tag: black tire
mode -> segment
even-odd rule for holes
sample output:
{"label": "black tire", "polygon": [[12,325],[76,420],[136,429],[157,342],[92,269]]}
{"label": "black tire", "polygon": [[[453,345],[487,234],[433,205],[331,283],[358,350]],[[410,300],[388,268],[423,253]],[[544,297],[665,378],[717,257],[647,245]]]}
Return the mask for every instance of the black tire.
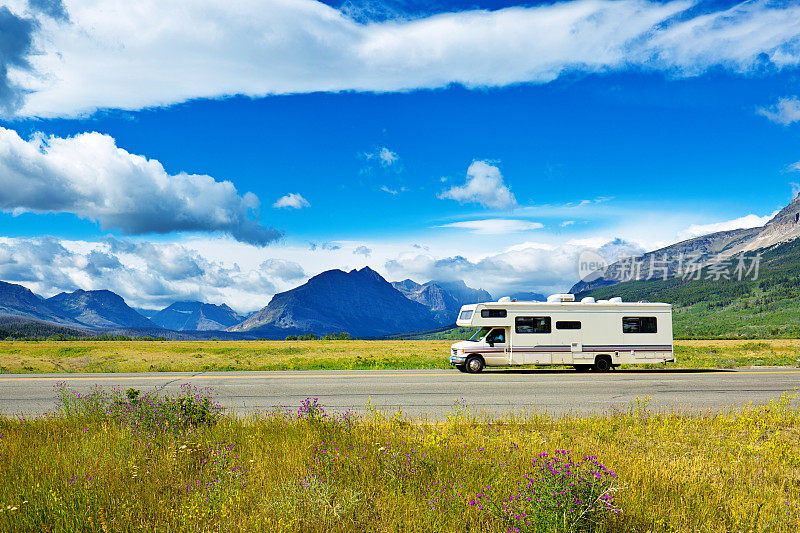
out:
{"label": "black tire", "polygon": [[589,371],[592,367],[592,365],[586,364],[575,364],[577,365],[573,365],[574,369],[579,372],[584,372]]}
{"label": "black tire", "polygon": [[484,362],[482,358],[478,356],[470,356],[465,363],[465,371],[469,373],[477,373],[483,370],[484,366]]}
{"label": "black tire", "polygon": [[462,365],[455,365],[455,367],[461,372],[467,373],[466,367],[463,363]]}
{"label": "black tire", "polygon": [[608,372],[612,366],[612,362],[610,356],[606,355],[598,355],[593,366],[593,370],[599,372]]}

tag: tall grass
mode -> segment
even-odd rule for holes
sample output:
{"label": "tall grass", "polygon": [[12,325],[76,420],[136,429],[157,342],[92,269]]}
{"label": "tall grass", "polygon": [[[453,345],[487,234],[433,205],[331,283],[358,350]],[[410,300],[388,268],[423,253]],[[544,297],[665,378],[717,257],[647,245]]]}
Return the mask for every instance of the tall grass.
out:
{"label": "tall grass", "polygon": [[[282,370],[449,369],[450,341],[443,340],[425,341],[330,341],[313,341],[5,341],[0,341],[0,373],[189,371]],[[675,348],[677,362],[668,364],[668,368],[723,368],[772,365],[800,366],[800,341],[783,339],[764,341],[676,341]]]}
{"label": "tall grass", "polygon": [[[534,412],[494,419],[475,414],[467,404],[456,403],[446,421],[436,423],[366,408],[363,412],[330,413],[311,397],[293,410],[278,408],[242,419],[218,413],[210,392],[188,389],[174,397],[97,389],[84,398],[60,387],[60,411],[35,420],[0,418],[0,531],[719,531],[796,531],[800,518],[800,414],[793,398],[785,395],[764,406],[704,415],[658,411],[645,399],[628,406],[611,406],[603,416],[556,418]],[[207,416],[189,416],[205,404]],[[148,401],[159,408],[140,408]]]}

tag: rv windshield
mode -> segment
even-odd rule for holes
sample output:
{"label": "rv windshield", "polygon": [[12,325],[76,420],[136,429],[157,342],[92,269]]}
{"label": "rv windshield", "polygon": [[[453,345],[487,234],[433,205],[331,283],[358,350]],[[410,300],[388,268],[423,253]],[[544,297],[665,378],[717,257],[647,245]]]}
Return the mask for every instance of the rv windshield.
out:
{"label": "rv windshield", "polygon": [[492,328],[488,327],[483,327],[472,335],[468,340],[470,341],[477,342],[481,340]]}

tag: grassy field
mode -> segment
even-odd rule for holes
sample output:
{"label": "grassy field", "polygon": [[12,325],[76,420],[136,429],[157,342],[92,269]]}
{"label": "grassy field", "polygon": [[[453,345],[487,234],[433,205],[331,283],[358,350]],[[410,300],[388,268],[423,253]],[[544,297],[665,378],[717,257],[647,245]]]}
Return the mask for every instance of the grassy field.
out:
{"label": "grassy field", "polygon": [[294,411],[275,411],[240,420],[220,414],[202,391],[185,389],[180,399],[97,391],[85,398],[63,390],[59,413],[37,420],[0,419],[0,530],[5,531],[554,531],[660,532],[795,531],[800,520],[800,410],[786,395],[764,407],[701,415],[657,411],[645,399],[628,406],[612,407],[604,416],[554,418],[533,413],[512,418],[487,419],[471,415],[468,405],[456,404],[446,422],[435,423],[375,412],[329,415],[310,398]]}
{"label": "grassy field", "polygon": [[[450,341],[0,341],[0,373],[62,372],[114,372],[169,371],[368,369],[436,369],[449,368],[448,361]],[[668,366],[695,368],[732,368],[742,366],[797,366],[800,362],[800,340],[782,339],[759,341],[676,341],[677,363]]]}

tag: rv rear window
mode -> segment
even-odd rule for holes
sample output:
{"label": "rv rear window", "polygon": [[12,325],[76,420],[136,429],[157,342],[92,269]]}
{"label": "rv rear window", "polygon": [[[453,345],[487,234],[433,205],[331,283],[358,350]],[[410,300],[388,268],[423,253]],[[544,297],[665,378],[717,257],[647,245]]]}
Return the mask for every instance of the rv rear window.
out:
{"label": "rv rear window", "polygon": [[576,330],[581,329],[581,321],[556,321],[556,329],[563,329]]}
{"label": "rv rear window", "polygon": [[481,318],[507,318],[507,310],[503,309],[482,309],[481,312]]}
{"label": "rv rear window", "polygon": [[623,333],[657,333],[657,322],[656,317],[623,317],[622,322]]}
{"label": "rv rear window", "polygon": [[464,321],[468,320],[472,320],[471,319],[473,315],[473,311],[471,310],[464,310],[466,311],[462,311],[458,319]]}
{"label": "rv rear window", "polygon": [[551,318],[549,317],[516,317],[515,324],[516,333],[524,334],[531,333],[551,333]]}

